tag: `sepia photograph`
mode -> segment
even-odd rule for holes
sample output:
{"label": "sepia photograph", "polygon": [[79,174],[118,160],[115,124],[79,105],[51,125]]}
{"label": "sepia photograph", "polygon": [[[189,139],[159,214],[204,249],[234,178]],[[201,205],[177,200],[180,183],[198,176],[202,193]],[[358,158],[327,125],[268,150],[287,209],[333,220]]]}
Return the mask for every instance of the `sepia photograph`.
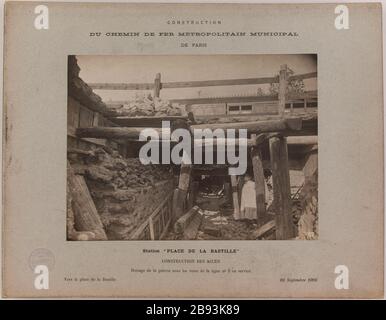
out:
{"label": "sepia photograph", "polygon": [[318,116],[317,55],[313,54],[261,55],[88,55],[68,56],[67,149],[67,240],[315,240],[319,238],[318,189]]}
{"label": "sepia photograph", "polygon": [[[216,303],[190,303],[199,299],[373,299],[384,297],[384,81],[382,66],[383,9],[380,3],[192,3],[120,3],[7,1],[5,6],[3,148],[2,291],[8,298],[111,299],[188,299],[190,308],[200,305],[209,312],[215,311]],[[151,303],[140,311],[152,317],[171,310],[171,306]],[[186,307],[167,316],[201,314]],[[228,315],[238,312],[236,307]]]}

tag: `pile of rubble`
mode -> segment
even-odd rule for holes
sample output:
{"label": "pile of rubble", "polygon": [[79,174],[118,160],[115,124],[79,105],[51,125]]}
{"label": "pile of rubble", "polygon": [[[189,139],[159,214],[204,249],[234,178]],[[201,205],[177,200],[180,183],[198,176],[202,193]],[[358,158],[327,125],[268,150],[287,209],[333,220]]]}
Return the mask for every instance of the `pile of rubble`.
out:
{"label": "pile of rubble", "polygon": [[101,147],[92,151],[69,150],[69,160],[75,172],[84,176],[91,195],[109,240],[128,240],[133,232],[148,218],[157,207],[174,189],[173,175],[169,167],[158,165],[142,165],[138,159],[125,159],[117,151],[107,151]]}
{"label": "pile of rubble", "polygon": [[169,166],[153,165],[144,165],[136,158],[125,159],[116,151],[108,152],[101,148],[95,150],[81,153],[77,153],[75,162],[74,167],[78,174],[84,175],[88,181],[105,189],[117,190],[119,189],[123,190],[134,189],[141,187],[153,186],[157,182],[172,178]]}
{"label": "pile of rubble", "polygon": [[138,96],[133,100],[129,102],[124,104],[118,109],[116,109],[116,113],[123,116],[133,116],[131,117],[140,116],[154,116],[158,117],[165,116],[181,116],[186,114],[185,110],[185,106],[175,103],[171,103],[168,101],[149,95],[147,96]]}

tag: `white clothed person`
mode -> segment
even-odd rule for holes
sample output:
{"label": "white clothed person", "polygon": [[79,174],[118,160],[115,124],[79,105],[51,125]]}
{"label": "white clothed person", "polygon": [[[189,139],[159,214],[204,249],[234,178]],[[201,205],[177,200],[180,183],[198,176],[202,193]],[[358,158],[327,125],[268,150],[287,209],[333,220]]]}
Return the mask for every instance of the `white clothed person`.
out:
{"label": "white clothed person", "polygon": [[256,193],[255,188],[255,182],[250,180],[247,180],[244,185],[242,189],[241,201],[240,212],[240,219],[246,219],[253,220],[257,219]]}

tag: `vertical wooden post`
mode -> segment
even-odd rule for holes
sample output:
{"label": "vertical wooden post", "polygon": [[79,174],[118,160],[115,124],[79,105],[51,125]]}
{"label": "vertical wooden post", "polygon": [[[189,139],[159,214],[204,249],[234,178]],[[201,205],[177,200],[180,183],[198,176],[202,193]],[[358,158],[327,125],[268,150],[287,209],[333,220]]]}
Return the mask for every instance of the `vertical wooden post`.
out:
{"label": "vertical wooden post", "polygon": [[288,161],[288,154],[286,138],[282,137],[272,137],[269,141],[272,175],[274,196],[276,228],[276,239],[281,240],[290,239],[294,237],[294,226],[292,217],[292,213],[290,187],[290,183]]}
{"label": "vertical wooden post", "polygon": [[304,99],[304,110],[306,113],[307,109],[307,101],[308,100]]}
{"label": "vertical wooden post", "polygon": [[242,190],[244,183],[244,176],[240,176],[238,177],[237,186],[238,197],[238,201],[241,205]]}
{"label": "vertical wooden post", "polygon": [[149,224],[150,238],[151,240],[155,240],[154,225],[152,217],[149,217]]}
{"label": "vertical wooden post", "polygon": [[229,182],[225,182],[224,185],[224,192],[225,198],[227,203],[230,202],[232,197],[231,196],[232,191],[231,190],[231,186]]}
{"label": "vertical wooden post", "polygon": [[92,126],[94,126],[94,127],[99,125],[99,114],[98,112],[94,112],[93,117],[93,121]]}
{"label": "vertical wooden post", "polygon": [[154,97],[160,97],[161,83],[161,74],[159,73],[157,73],[156,76],[154,83]]}
{"label": "vertical wooden post", "polygon": [[291,102],[290,105],[290,113],[293,114],[293,102]]}
{"label": "vertical wooden post", "polygon": [[192,184],[192,193],[193,207],[195,202],[196,201],[197,195],[199,191],[199,183],[198,181],[194,181]]}
{"label": "vertical wooden post", "polygon": [[180,169],[179,183],[178,187],[175,192],[174,195],[177,199],[173,200],[174,207],[173,211],[174,219],[177,219],[184,214],[184,206],[187,195],[189,188],[192,166],[193,165],[189,164],[182,163]]}
{"label": "vertical wooden post", "polygon": [[194,205],[196,198],[198,190],[199,184],[197,181],[192,181],[190,184],[190,188],[188,196],[188,200],[187,211],[191,209]]}
{"label": "vertical wooden post", "polygon": [[279,77],[279,89],[278,94],[279,104],[279,108],[278,108],[280,116],[284,116],[285,110],[286,99],[285,99],[287,88],[288,81],[287,80],[287,65],[281,65],[281,67]]}
{"label": "vertical wooden post", "polygon": [[234,211],[234,218],[237,219],[235,220],[240,219],[240,210],[238,194],[237,185],[237,180],[235,175],[231,175],[230,177],[231,177],[232,192]]}
{"label": "vertical wooden post", "polygon": [[[251,155],[253,171],[255,183],[256,201],[257,214],[259,218],[266,213],[265,200],[265,186],[264,171],[262,161],[261,153],[259,147],[251,147]],[[256,135],[252,133],[251,138],[256,140]]]}
{"label": "vertical wooden post", "polygon": [[74,222],[76,231],[87,231],[95,233],[95,240],[108,240],[101,220],[89,191],[87,185],[83,176],[75,174],[74,170],[68,161],[67,166],[67,175],[69,190],[71,194],[73,207],[74,217]]}

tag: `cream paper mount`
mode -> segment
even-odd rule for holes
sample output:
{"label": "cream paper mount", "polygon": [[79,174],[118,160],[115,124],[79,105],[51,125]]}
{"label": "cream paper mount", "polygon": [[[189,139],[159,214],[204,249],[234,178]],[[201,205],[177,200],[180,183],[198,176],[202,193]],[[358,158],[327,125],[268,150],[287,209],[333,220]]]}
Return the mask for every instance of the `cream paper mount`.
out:
{"label": "cream paper mount", "polygon": [[381,5],[376,3],[346,4],[154,4],[27,2],[7,2],[5,8],[4,119],[3,294],[7,297],[113,297],[350,298],[383,298],[383,98]]}

